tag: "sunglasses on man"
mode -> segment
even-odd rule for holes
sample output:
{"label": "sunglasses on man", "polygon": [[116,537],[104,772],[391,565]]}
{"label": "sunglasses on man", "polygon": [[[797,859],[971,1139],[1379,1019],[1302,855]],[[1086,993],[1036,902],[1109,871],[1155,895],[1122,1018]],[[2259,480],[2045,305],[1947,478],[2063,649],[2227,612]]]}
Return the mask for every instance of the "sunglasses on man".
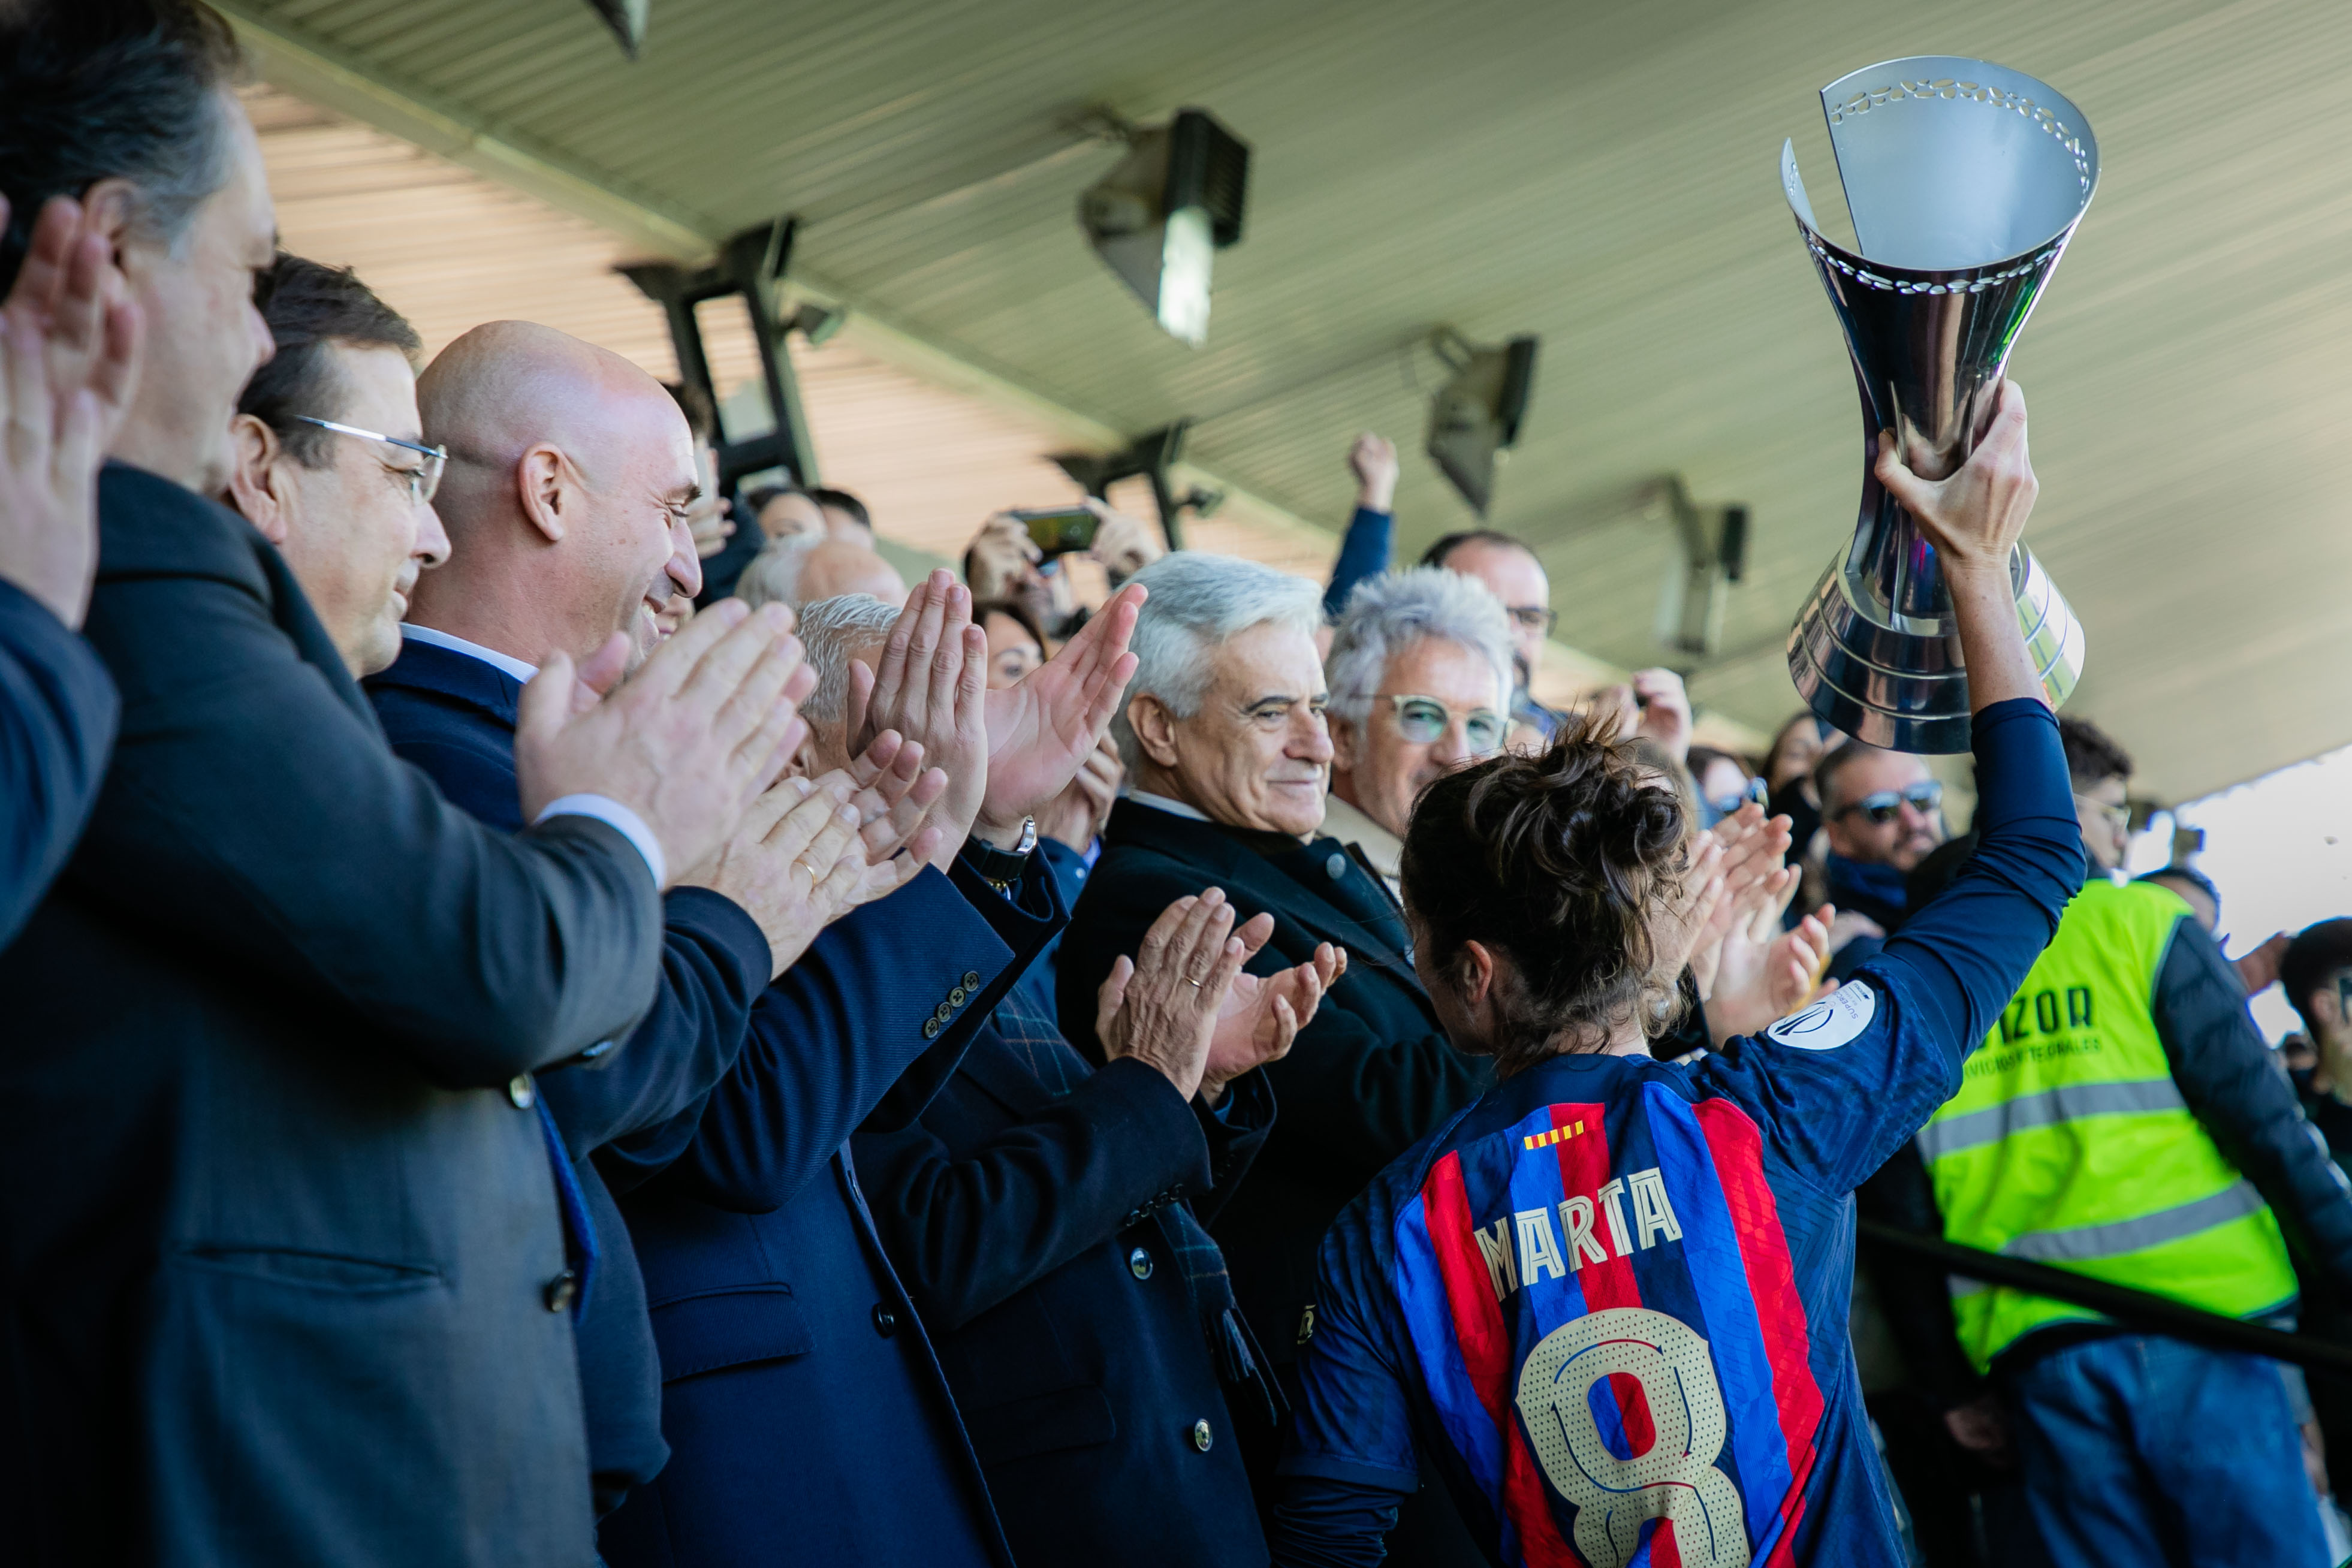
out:
{"label": "sunglasses on man", "polygon": [[1895,820],[1906,804],[1923,815],[1932,814],[1939,808],[1943,792],[1942,784],[1931,780],[1914,784],[1901,791],[1888,790],[1874,792],[1843,806],[1835,815],[1840,818],[1857,812],[1865,816],[1872,824],[1883,826]]}
{"label": "sunglasses on man", "polygon": [[[1455,712],[1440,700],[1422,695],[1392,694],[1385,698],[1393,707],[1399,732],[1413,744],[1431,744],[1444,737]],[[1507,731],[1507,720],[1492,709],[1480,708],[1468,710],[1463,717],[1465,742],[1473,751],[1484,753],[1499,749]]]}

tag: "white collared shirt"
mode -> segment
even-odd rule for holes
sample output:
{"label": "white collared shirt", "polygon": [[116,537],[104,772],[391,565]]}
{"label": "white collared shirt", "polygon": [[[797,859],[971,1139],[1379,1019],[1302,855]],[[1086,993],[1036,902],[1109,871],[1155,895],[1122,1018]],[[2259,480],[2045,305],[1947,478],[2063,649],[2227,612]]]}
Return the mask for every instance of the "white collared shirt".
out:
{"label": "white collared shirt", "polygon": [[[602,821],[622,834],[641,855],[659,889],[666,884],[666,858],[659,842],[638,814],[622,803],[599,794],[568,794],[546,805],[531,821],[534,826],[560,816],[578,816]],[[527,684],[539,674],[537,666],[432,627],[404,624],[403,637],[478,659]]]}

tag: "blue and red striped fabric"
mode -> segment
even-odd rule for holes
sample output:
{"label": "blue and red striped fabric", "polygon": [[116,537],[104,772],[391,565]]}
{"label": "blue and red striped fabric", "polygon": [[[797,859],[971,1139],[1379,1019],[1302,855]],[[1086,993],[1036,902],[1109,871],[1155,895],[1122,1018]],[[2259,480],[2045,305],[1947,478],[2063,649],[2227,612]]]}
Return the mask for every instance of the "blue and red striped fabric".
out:
{"label": "blue and red striped fabric", "polygon": [[[1504,1560],[1540,1568],[1787,1563],[1816,1462],[1825,1402],[1815,1377],[1812,1337],[1756,1123],[1728,1099],[1689,1100],[1657,1080],[1635,1080],[1615,1102],[1549,1103],[1437,1157],[1394,1219],[1391,1287],[1424,1374],[1434,1416],[1499,1522]],[[1518,1395],[1528,1357],[1560,1330],[1605,1312],[1600,1352],[1562,1370],[1563,1390],[1537,1419],[1559,1424],[1555,1463],[1574,1473],[1548,1476]],[[1615,1518],[1586,1521],[1582,1551],[1573,1490]],[[1674,1370],[1674,1346],[1690,1335],[1704,1342]],[[1719,1427],[1706,1408],[1708,1380],[1721,1401]],[[1667,1478],[1620,1490],[1630,1475]],[[1674,1455],[1655,1452],[1670,1437],[1684,1444]]]}

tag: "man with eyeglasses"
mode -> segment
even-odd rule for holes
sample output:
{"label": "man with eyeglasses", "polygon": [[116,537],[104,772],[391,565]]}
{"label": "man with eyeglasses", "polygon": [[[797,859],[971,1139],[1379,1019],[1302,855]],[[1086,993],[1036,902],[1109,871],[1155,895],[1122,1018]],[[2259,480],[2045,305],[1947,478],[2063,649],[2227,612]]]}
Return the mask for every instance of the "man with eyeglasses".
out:
{"label": "man with eyeglasses", "polygon": [[348,274],[298,257],[281,256],[270,271],[267,315],[278,352],[244,388],[231,428],[234,465],[225,499],[283,554],[355,679],[388,668],[401,651],[401,627],[420,573],[446,562],[451,544],[431,504],[444,468],[446,453],[422,441],[411,360],[423,347],[412,326]]}
{"label": "man with eyeglasses", "polygon": [[[1828,837],[1825,868],[1828,900],[1839,911],[1839,925],[1832,933],[1834,953],[1843,953],[1857,940],[1874,944],[1900,924],[1908,907],[1905,877],[1948,837],[1941,809],[1942,789],[1921,757],[1848,741],[1818,763],[1813,776],[1822,802],[1822,825]],[[1867,945],[1852,954],[1853,963],[1874,949]],[[1833,955],[1832,973],[1843,967]]]}
{"label": "man with eyeglasses", "polygon": [[1330,702],[1327,711],[1332,743],[1331,791],[1321,831],[1342,841],[1396,893],[1402,840],[1413,802],[1427,784],[1447,771],[1496,753],[1507,737],[1511,636],[1502,604],[1475,577],[1424,566],[1372,577],[1359,584],[1338,625],[1325,666]]}

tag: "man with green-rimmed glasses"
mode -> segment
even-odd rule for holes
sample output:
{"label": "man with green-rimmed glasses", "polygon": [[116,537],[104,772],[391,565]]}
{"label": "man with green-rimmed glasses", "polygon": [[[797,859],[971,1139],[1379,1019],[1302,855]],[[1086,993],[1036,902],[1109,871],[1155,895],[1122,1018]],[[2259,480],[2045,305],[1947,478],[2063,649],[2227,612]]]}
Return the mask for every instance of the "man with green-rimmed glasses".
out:
{"label": "man with green-rimmed glasses", "polygon": [[1510,625],[1500,600],[1479,580],[1444,569],[1424,566],[1368,578],[1356,588],[1338,625],[1325,665],[1333,761],[1323,832],[1352,847],[1395,893],[1399,854],[1413,800],[1439,774],[1499,752],[1509,731]]}

